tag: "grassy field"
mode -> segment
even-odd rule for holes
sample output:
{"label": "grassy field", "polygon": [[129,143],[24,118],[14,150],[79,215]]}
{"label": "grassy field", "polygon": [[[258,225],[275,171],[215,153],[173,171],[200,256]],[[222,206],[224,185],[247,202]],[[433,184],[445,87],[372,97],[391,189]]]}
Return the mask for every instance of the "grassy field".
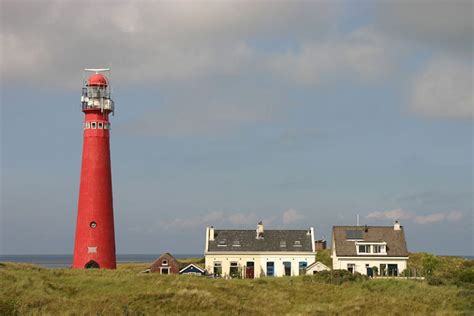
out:
{"label": "grassy field", "polygon": [[329,284],[324,278],[312,276],[285,278],[265,278],[253,280],[233,280],[211,279],[205,277],[149,274],[140,273],[148,264],[134,264],[120,265],[116,271],[94,270],[44,269],[33,265],[24,264],[0,263],[0,315],[30,314],[67,315],[151,315],[161,314],[230,315],[282,315],[287,314],[298,315],[328,315],[335,314],[368,315],[393,315],[434,314],[438,315],[471,314],[474,310],[474,289],[469,286],[459,286],[447,284],[440,286],[433,286],[424,281],[400,280],[368,280],[362,277],[351,280],[339,279],[339,284]]}

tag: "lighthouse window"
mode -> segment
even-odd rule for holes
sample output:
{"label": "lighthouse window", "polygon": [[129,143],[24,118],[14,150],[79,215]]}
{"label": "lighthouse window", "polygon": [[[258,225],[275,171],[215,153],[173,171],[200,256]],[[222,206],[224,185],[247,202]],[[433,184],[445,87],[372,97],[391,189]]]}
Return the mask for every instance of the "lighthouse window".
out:
{"label": "lighthouse window", "polygon": [[86,122],[86,129],[89,129],[90,127],[90,122]]}
{"label": "lighthouse window", "polygon": [[103,128],[103,123],[102,122],[98,122],[98,128],[101,129]]}
{"label": "lighthouse window", "polygon": [[96,122],[92,122],[91,125],[91,127],[92,129],[96,129]]}
{"label": "lighthouse window", "polygon": [[109,126],[108,123],[104,123],[104,129],[108,129]]}
{"label": "lighthouse window", "polygon": [[90,227],[93,229],[97,227],[97,223],[94,221],[93,220],[90,224]]}

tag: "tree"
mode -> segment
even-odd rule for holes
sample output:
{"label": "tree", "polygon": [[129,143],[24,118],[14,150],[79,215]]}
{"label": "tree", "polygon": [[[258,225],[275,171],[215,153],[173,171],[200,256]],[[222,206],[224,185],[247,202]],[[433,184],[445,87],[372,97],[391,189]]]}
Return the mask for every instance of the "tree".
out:
{"label": "tree", "polygon": [[426,254],[423,259],[422,262],[423,272],[425,276],[429,276],[433,275],[434,272],[439,264],[439,259],[435,256],[431,254]]}

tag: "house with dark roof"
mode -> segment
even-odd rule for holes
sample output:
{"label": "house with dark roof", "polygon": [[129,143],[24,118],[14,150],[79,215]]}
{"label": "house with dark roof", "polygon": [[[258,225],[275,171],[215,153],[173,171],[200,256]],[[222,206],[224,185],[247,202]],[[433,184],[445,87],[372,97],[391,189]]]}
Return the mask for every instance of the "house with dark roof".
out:
{"label": "house with dark roof", "polygon": [[220,277],[256,278],[263,276],[293,276],[307,273],[305,269],[315,261],[315,255],[314,228],[303,230],[265,230],[262,222],[258,222],[256,230],[213,229],[214,227],[207,227],[206,232],[205,259],[205,267],[208,273]]}
{"label": "house with dark roof", "polygon": [[332,251],[333,269],[344,269],[354,273],[357,272],[365,275],[372,276],[376,274],[383,276],[398,276],[407,266],[408,252],[403,228],[397,220],[393,226],[333,226],[332,233]]}
{"label": "house with dark roof", "polygon": [[183,264],[178,261],[174,256],[169,253],[164,253],[157,259],[156,259],[146,271],[149,272],[153,272],[151,273],[157,272],[161,274],[178,274],[183,265]]}

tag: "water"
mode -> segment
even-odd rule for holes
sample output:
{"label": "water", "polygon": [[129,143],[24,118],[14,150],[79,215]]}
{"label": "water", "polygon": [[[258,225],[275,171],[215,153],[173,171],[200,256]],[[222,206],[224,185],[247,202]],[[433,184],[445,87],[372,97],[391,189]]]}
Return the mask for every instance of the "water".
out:
{"label": "water", "polygon": [[[30,263],[39,265],[43,267],[50,268],[70,268],[72,264],[73,255],[0,255],[0,262],[11,262]],[[161,254],[117,254],[117,263],[151,263],[158,258]],[[202,254],[174,254],[172,255],[179,259],[182,258],[199,258],[203,256]]]}
{"label": "water", "polygon": [[[72,264],[72,255],[0,255],[0,262],[16,262],[36,264],[48,268],[70,268]],[[151,263],[161,255],[159,254],[117,254],[117,263]],[[172,255],[179,259],[186,258],[200,258],[204,256],[201,254],[174,254]],[[467,259],[474,260],[474,256],[460,256]]]}

